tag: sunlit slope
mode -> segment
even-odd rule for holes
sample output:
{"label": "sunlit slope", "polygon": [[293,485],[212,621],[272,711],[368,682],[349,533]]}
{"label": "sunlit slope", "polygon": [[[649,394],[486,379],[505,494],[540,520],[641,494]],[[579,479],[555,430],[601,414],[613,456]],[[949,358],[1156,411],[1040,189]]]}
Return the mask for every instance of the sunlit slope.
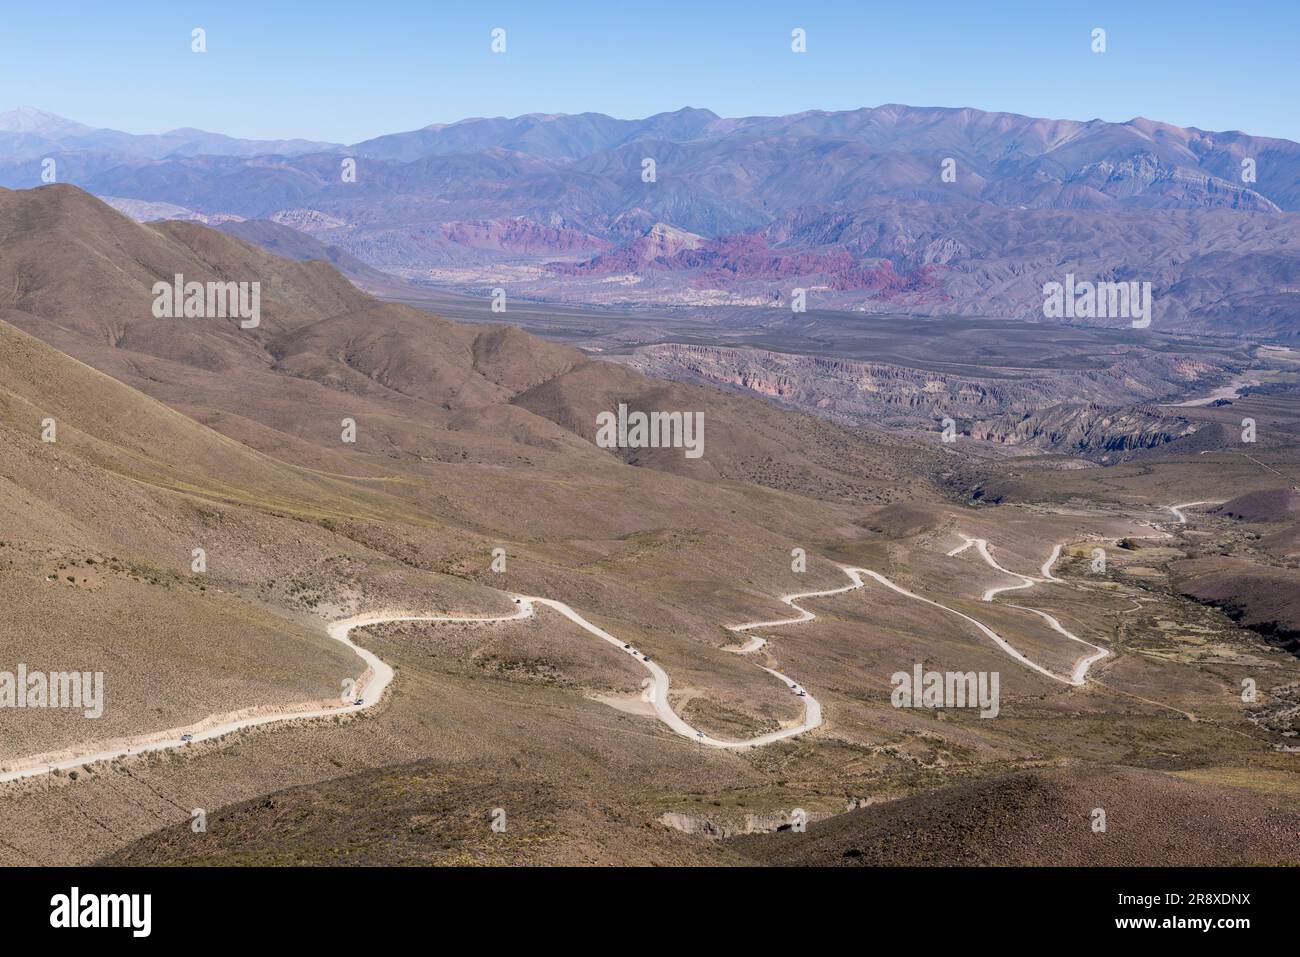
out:
{"label": "sunlit slope", "polygon": [[[33,190],[0,192],[0,290],[0,318],[197,419],[288,460],[336,471],[358,451],[409,465],[432,460],[602,472],[625,462],[707,480],[734,479],[845,501],[876,502],[895,499],[904,483],[919,482],[928,456],[903,442],[826,423],[714,390],[660,382],[513,329],[459,324],[366,296],[325,263],[286,261],[233,237],[190,223],[137,224],[74,186],[54,186]],[[700,412],[704,419],[704,456],[687,459],[679,449],[609,451],[595,447],[596,415],[622,404],[644,411]],[[186,281],[258,283],[262,297],[259,325],[242,329],[239,318],[155,318],[152,287],[178,275]],[[357,422],[355,445],[344,450],[339,440],[344,418]]]}

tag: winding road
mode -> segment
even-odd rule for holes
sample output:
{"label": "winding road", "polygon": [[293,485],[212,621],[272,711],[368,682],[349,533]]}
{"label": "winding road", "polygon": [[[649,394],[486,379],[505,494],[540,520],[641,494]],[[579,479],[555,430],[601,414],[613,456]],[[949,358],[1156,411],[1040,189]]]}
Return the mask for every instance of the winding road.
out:
{"label": "winding road", "polygon": [[182,748],[187,745],[212,740],[243,729],[290,721],[338,716],[367,709],[378,703],[394,678],[393,669],[371,652],[353,643],[348,636],[352,629],[395,620],[422,621],[505,621],[528,617],[532,609],[526,606],[514,615],[488,618],[460,618],[440,616],[389,617],[381,615],[362,615],[331,623],[327,629],[329,636],[355,652],[366,665],[354,701],[329,707],[311,706],[284,709],[265,714],[251,714],[256,708],[230,714],[210,716],[197,724],[90,746],[82,750],[71,749],[63,753],[25,758],[6,764],[0,772],[0,783],[43,775],[56,770],[70,770],[131,755]]}
{"label": "winding road", "polygon": [[[0,767],[0,783],[35,777],[57,770],[66,771],[135,754],[176,749],[219,738],[239,730],[278,723],[336,716],[372,709],[380,702],[395,676],[392,668],[374,654],[350,641],[352,629],[393,622],[468,623],[501,623],[532,618],[540,605],[557,612],[590,634],[633,657],[652,677],[647,696],[657,718],[676,734],[705,746],[720,749],[756,748],[805,733],[822,724],[821,704],[794,680],[770,667],[758,666],[804,699],[804,715],[800,723],[738,742],[717,739],[691,726],[674,711],[669,702],[670,677],[663,668],[626,642],[592,623],[564,602],[533,596],[510,596],[518,608],[513,614],[497,616],[441,616],[394,614],[363,614],[331,623],[327,628],[328,636],[353,650],[365,664],[356,699],[325,708],[318,704],[270,710],[254,708],[209,717],[193,725],[58,752],[17,759]],[[836,595],[865,587],[864,576],[901,595],[938,608],[969,622],[1015,661],[1055,681],[1072,686],[1084,685],[1090,666],[1110,654],[1109,650],[1072,634],[1051,614],[1032,607],[1010,605],[1037,615],[1063,637],[1095,650],[1077,661],[1069,676],[1061,676],[1023,655],[993,629],[973,617],[934,600],[909,591],[873,569],[839,566],[851,582],[838,588],[785,595],[779,600],[799,612],[793,617],[728,626],[736,634],[814,621],[816,614],[798,604],[799,600]],[[987,540],[963,535],[964,543],[946,554],[951,558],[973,547],[988,566],[1021,582],[987,589],[981,600],[990,601],[999,594],[1047,582],[1062,582],[1050,573],[1065,543],[1055,545],[1036,578],[1006,569],[993,558]],[[745,656],[766,647],[767,639],[751,634],[744,645],[729,650]],[[1187,523],[1183,509],[1215,502],[1192,502],[1164,507],[1182,524]]]}
{"label": "winding road", "polygon": [[[1012,603],[1007,603],[1012,607],[1038,615],[1054,630],[1068,639],[1093,649],[1095,653],[1078,659],[1068,679],[1060,676],[1029,660],[989,628],[975,619],[939,603],[910,593],[874,572],[861,570],[901,593],[944,609],[975,624],[1001,648],[1018,661],[1055,680],[1077,686],[1084,684],[1089,668],[1096,662],[1110,654],[1108,649],[1079,637],[1064,627],[1057,618],[1042,610]],[[1029,576],[1005,568],[993,558],[988,541],[958,533],[965,542],[948,552],[947,557],[955,557],[973,546],[985,562],[999,572],[1021,580],[1019,584],[991,587],[984,592],[982,600],[988,602],[1002,592],[1028,588],[1038,584],[1063,581],[1052,574],[1051,569],[1059,559],[1064,543],[1056,544],[1040,569],[1042,577]],[[1218,501],[1204,500],[1164,506],[1165,510],[1171,512],[1179,524],[1186,524],[1187,519],[1183,510],[1197,506],[1223,504]]]}
{"label": "winding road", "polygon": [[[796,694],[802,693],[805,703],[803,720],[798,724],[752,738],[738,741],[726,741],[714,738],[692,727],[673,710],[669,702],[670,677],[657,663],[613,635],[590,622],[565,603],[549,599],[520,596],[523,601],[543,605],[559,612],[581,628],[631,655],[650,673],[653,683],[648,690],[657,718],[676,733],[705,746],[722,749],[734,749],[758,747],[801,734],[822,724],[821,706],[815,698],[802,689],[796,682],[776,670],[761,666],[763,670],[783,683]],[[816,616],[804,611],[805,616],[785,621],[757,623],[732,627],[733,632],[809,620]],[[802,595],[783,598],[790,605],[793,598],[811,596]],[[761,644],[751,647],[755,651]],[[754,645],[752,640],[746,647]]]}
{"label": "winding road", "polygon": [[[1054,630],[1068,639],[1092,649],[1094,653],[1083,657],[1076,663],[1069,676],[1061,676],[1026,657],[995,631],[975,618],[932,599],[919,595],[904,588],[877,571],[863,567],[839,566],[852,582],[841,588],[782,596],[781,600],[800,612],[799,616],[774,621],[754,622],[730,627],[733,632],[794,624],[812,620],[817,616],[796,603],[801,599],[834,595],[864,587],[865,576],[904,596],[948,612],[972,624],[1009,656],[1023,665],[1053,680],[1072,686],[1083,685],[1091,665],[1110,654],[1109,650],[1079,637],[1068,630],[1054,616],[1038,609],[1017,605],[1011,606],[1040,616]],[[982,601],[990,601],[1000,592],[1025,588],[1044,582],[1063,582],[1051,573],[1051,568],[1059,559],[1064,543],[1056,544],[1041,567],[1042,579],[1024,575],[1005,568],[994,559],[987,540],[963,535],[964,544],[947,553],[950,558],[974,547],[985,562],[998,571],[1022,581],[1018,584],[990,588],[983,593]],[[751,638],[745,646],[734,650],[741,655],[762,648],[762,639]]]}
{"label": "winding road", "polygon": [[[328,624],[327,635],[355,652],[366,665],[354,700],[334,706],[289,707],[258,715],[256,707],[228,714],[210,716],[192,725],[54,753],[25,757],[0,765],[0,783],[36,777],[58,770],[67,771],[136,754],[184,748],[188,745],[213,740],[244,729],[286,722],[338,716],[375,708],[393,681],[393,669],[370,651],[351,642],[352,629],[393,622],[468,623],[500,623],[531,618],[539,604],[558,612],[581,628],[633,657],[650,675],[653,683],[647,690],[657,718],[676,733],[709,748],[734,749],[758,747],[804,733],[822,724],[821,704],[792,679],[771,668],[759,666],[804,699],[804,714],[801,723],[749,739],[734,741],[720,740],[690,726],[669,705],[670,677],[661,666],[615,636],[591,623],[567,604],[551,599],[520,595],[511,597],[518,607],[516,613],[498,616],[444,616],[365,613]],[[738,625],[730,629],[739,632],[814,619],[813,613],[800,609],[802,615],[793,619]],[[842,589],[789,596],[782,600],[792,605],[795,598],[834,594],[860,586],[860,582]],[[741,651],[749,653],[763,646],[767,640],[754,636]]]}
{"label": "winding road", "polygon": [[[1053,615],[1036,608],[1010,603],[1009,606],[1038,615],[1054,630],[1068,639],[1093,649],[1094,654],[1083,657],[1077,661],[1068,677],[1063,677],[1032,661],[1013,648],[1008,642],[985,625],[973,618],[939,603],[907,592],[892,583],[887,583],[895,590],[944,609],[974,623],[1001,648],[1018,661],[1054,680],[1074,686],[1083,686],[1090,666],[1110,654],[1108,649],[1083,639],[1069,631]],[[1043,577],[1028,576],[1005,568],[993,558],[987,540],[959,534],[965,542],[947,553],[948,557],[953,557],[973,547],[985,562],[999,572],[1022,580],[1019,584],[988,588],[983,594],[982,601],[988,602],[1002,592],[1021,589],[1048,582],[1063,582],[1051,573],[1051,568],[1059,559],[1064,543],[1057,543],[1040,569]]]}
{"label": "winding road", "polygon": [[1221,501],[1198,501],[1166,506],[1165,509],[1171,512],[1177,520],[1178,524],[1186,524],[1186,516],[1182,510],[1196,506],[1203,505],[1219,505],[1224,503]]}

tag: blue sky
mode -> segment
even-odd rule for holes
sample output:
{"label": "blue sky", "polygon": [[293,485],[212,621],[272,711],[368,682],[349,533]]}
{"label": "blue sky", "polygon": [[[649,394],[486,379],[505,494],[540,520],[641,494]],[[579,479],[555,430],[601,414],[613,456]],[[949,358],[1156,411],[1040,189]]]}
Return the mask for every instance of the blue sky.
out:
{"label": "blue sky", "polygon": [[[142,133],[192,126],[244,137],[300,137],[346,142],[463,117],[593,111],[631,118],[691,105],[731,116],[845,109],[889,103],[972,107],[1059,118],[1123,121],[1139,115],[1183,125],[1300,139],[1300,2],[1265,0],[1234,4],[1191,2],[938,2],[931,0],[832,2],[576,2],[490,3],[225,0],[221,2],[77,1],[56,4],[8,3],[0,29],[0,111],[27,104],[84,122]],[[190,30],[199,25],[208,31],[208,53],[190,53]],[[1089,46],[1093,27],[1106,28],[1108,52],[1094,55]],[[489,52],[491,28],[507,29],[507,53]],[[808,53],[790,52],[790,30],[807,29]]]}

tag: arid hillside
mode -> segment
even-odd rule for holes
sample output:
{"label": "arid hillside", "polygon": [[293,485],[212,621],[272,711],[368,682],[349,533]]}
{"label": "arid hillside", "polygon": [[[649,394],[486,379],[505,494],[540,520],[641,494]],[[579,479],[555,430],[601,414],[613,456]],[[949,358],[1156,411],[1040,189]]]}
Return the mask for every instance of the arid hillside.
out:
{"label": "arid hillside", "polygon": [[[1195,771],[1176,774],[1121,768],[1106,772],[1071,767],[1047,773],[1029,773],[961,785],[883,805],[851,811],[826,824],[812,823],[805,835],[787,832],[735,839],[734,850],[757,862],[809,866],[1125,866],[1123,867],[1300,864],[1293,838],[1300,829],[1300,807],[1281,796],[1271,815],[1244,797],[1243,793]],[[1105,830],[1093,830],[1096,810],[1106,812]]]}
{"label": "arid hillside", "polygon": [[[72,186],[0,194],[0,596],[9,610],[0,639],[5,665],[104,672],[105,712],[95,721],[63,710],[1,709],[0,770],[226,716],[332,703],[364,666],[325,626],[353,614],[505,616],[522,595],[557,603],[511,621],[358,625],[352,639],[395,671],[391,686],[366,710],[262,726],[164,751],[131,754],[0,785],[0,860],[6,863],[169,862],[274,863],[696,863],[749,857],[712,837],[775,828],[799,807],[819,822],[842,814],[848,800],[907,798],[962,781],[1067,764],[1202,772],[1218,782],[1257,772],[1277,781],[1300,662],[1220,613],[1179,595],[1170,563],[1196,558],[1227,517],[1171,522],[1171,493],[1218,483],[1235,456],[1166,482],[1169,465],[1068,468],[1055,455],[996,462],[927,440],[838,425],[701,385],[659,381],[508,327],[459,324],[365,296],[324,261],[290,261],[194,223],[136,224]],[[890,676],[917,664],[1002,675],[998,718],[894,706]],[[617,408],[701,414],[704,449],[600,447],[596,417]],[[154,313],[154,284],[260,283],[260,315],[168,317]],[[652,666],[671,678],[666,705],[697,734],[671,727],[644,694]],[[1255,818],[1287,824],[1257,786],[1239,795]],[[706,748],[703,738],[743,743],[803,727],[816,707],[821,720],[795,736],[737,748]],[[1258,678],[1267,721],[1239,697],[1242,676]],[[1115,558],[1104,576],[1088,571],[1089,551],[1103,545]],[[788,596],[802,593],[814,617],[791,623]],[[514,822],[503,838],[488,825],[497,806]],[[193,808],[212,812],[206,833],[189,829]]]}
{"label": "arid hillside", "polygon": [[[656,455],[642,463],[704,477],[738,479],[845,500],[882,501],[894,496],[908,454],[904,445],[870,433],[851,433],[701,389],[655,382],[510,329],[463,326],[400,305],[376,303],[322,261],[284,261],[244,242],[193,223],[137,224],[74,187],[56,186],[36,190],[0,192],[0,230],[7,254],[0,263],[1,319],[234,437],[299,464],[333,467],[358,452],[409,464],[425,460],[507,465],[526,461],[599,472],[616,464],[594,445],[596,412],[626,401],[631,409],[700,411],[708,422],[709,454],[698,460]],[[252,329],[233,319],[155,319],[153,283],[171,283],[177,273],[187,281],[261,283],[261,322]],[[355,448],[344,448],[339,441],[343,417],[357,422]]]}
{"label": "arid hillside", "polygon": [[[209,716],[337,699],[340,681],[360,675],[361,663],[323,635],[323,620],[375,609],[474,614],[500,608],[513,589],[569,600],[630,636],[674,673],[677,705],[704,727],[742,736],[795,718],[798,706],[753,663],[719,649],[732,641],[718,622],[742,618],[782,589],[793,542],[852,532],[858,502],[895,498],[904,487],[890,440],[864,436],[703,389],[664,386],[510,329],[463,326],[367,299],[325,264],[282,261],[236,239],[190,224],[138,225],[74,188],[0,194],[4,300],[0,383],[0,489],[10,505],[0,523],[0,582],[10,611],[3,648],[17,663],[105,672],[107,705],[98,722],[64,712],[8,711],[1,763],[185,725]],[[642,469],[593,444],[594,405],[608,397],[641,408],[697,409],[705,415],[707,447],[697,477],[671,459]],[[188,281],[262,282],[265,293],[259,325],[242,330],[238,318],[161,318],[153,315],[151,289],[179,273]],[[492,653],[506,691],[589,658],[589,641],[544,617],[542,630],[573,650],[506,647]],[[318,779],[331,764],[312,759],[285,777],[249,768],[200,774],[210,792],[232,800]],[[527,694],[571,699],[597,693],[636,696],[638,679],[616,657]],[[18,785],[32,840],[15,859],[41,859],[56,822]],[[352,742],[351,766],[397,760],[409,752]],[[114,834],[145,833],[155,821],[133,816],[128,802]],[[94,788],[98,772],[87,769],[72,796]],[[551,386],[545,417],[527,408]],[[356,423],[356,443],[343,441],[344,418]],[[508,556],[504,571],[490,569],[498,547]],[[809,576],[834,581],[833,569],[814,566]],[[194,571],[194,549],[204,551],[206,567]],[[503,724],[491,735],[506,741],[515,733]],[[768,487],[715,478],[764,480]],[[753,428],[749,446],[734,433]],[[582,706],[617,716],[606,704]]]}

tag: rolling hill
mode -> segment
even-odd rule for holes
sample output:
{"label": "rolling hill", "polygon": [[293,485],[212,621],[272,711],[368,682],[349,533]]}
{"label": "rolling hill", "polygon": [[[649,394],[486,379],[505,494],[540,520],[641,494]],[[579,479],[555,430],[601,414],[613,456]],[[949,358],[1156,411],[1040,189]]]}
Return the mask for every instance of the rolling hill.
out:
{"label": "rolling hill", "polygon": [[[1246,833],[1289,826],[1291,812],[1258,790],[1289,756],[1272,750],[1277,732],[1251,723],[1234,685],[1241,672],[1261,675],[1261,692],[1283,701],[1299,665],[1218,613],[1147,584],[1164,565],[1192,555],[1204,531],[1137,551],[1125,570],[1098,580],[1080,569],[1093,542],[1145,535],[1170,490],[1170,471],[1179,463],[1062,470],[1054,462],[974,462],[926,438],[849,428],[704,386],[649,378],[508,326],[468,325],[376,300],[324,262],[277,257],[232,235],[191,222],[137,223],[68,184],[0,193],[0,596],[7,644],[18,661],[104,671],[108,691],[104,717],[5,709],[1,765],[106,738],[132,738],[209,716],[336,699],[357,658],[326,637],[325,623],[362,612],[500,616],[515,595],[540,595],[571,605],[618,639],[604,644],[551,609],[507,625],[397,623],[358,629],[356,641],[396,670],[390,693],[369,712],[293,722],[0,787],[0,862],[83,863],[700,863],[781,858],[700,835],[746,816],[762,824],[806,807],[820,822],[842,816],[846,795],[915,795],[1048,762],[1175,771],[1190,784],[1169,800],[1216,805],[1224,777],[1257,782],[1221,817],[1223,832],[1249,853],[1273,851]],[[924,659],[928,665],[1002,673],[999,721],[893,707],[889,675]],[[646,714],[640,678],[623,640],[672,675],[670,703],[694,728],[732,740],[799,725],[803,699],[763,668],[806,682],[825,709],[825,723],[807,734],[764,747],[712,752]],[[705,453],[697,460],[677,448],[601,448],[595,441],[596,414],[626,404],[631,410],[701,412]],[[238,317],[161,317],[153,309],[153,284],[185,281],[261,283],[261,322],[244,329]],[[1069,671],[1078,651],[1035,614],[1047,608],[1064,626],[1111,651],[1086,686],[1068,685],[1013,658],[969,622],[986,621],[1057,671]],[[744,655],[732,626],[790,613],[780,595],[827,590],[813,620],[761,629],[766,643]],[[966,470],[983,468],[1030,502],[964,508]],[[1027,607],[982,598],[1057,559],[1057,580],[1035,582]],[[841,564],[881,570],[902,592],[872,579],[847,589]],[[509,806],[513,839],[493,844],[485,814]],[[959,547],[980,535],[1011,574]],[[1180,489],[1218,475],[1211,459],[1198,471],[1172,472]],[[197,841],[188,821],[194,807],[212,811],[209,832]],[[195,547],[206,552],[206,571],[191,564]]]}

